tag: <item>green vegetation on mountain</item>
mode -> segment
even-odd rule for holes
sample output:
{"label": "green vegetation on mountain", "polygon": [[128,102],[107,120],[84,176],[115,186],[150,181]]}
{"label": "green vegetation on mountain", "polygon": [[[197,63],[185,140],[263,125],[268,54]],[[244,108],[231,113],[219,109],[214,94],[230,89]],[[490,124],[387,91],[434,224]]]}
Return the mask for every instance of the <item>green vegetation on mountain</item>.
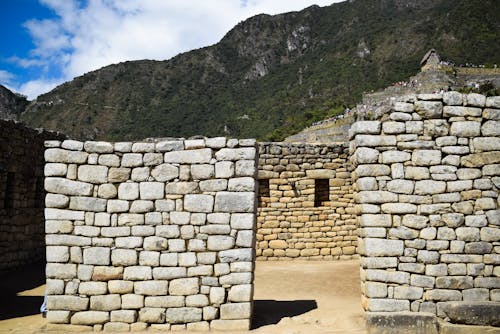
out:
{"label": "green vegetation on mountain", "polygon": [[497,0],[352,0],[321,8],[314,6],[300,11],[273,16],[259,15],[238,24],[218,44],[182,54],[165,61],[131,61],[109,66],[86,74],[60,86],[32,102],[21,116],[21,120],[33,126],[58,130],[78,139],[130,140],[151,137],[188,137],[193,135],[247,137],[269,140],[280,140],[316,121],[339,113],[360,100],[362,92],[384,87],[393,82],[404,80],[418,71],[420,59],[428,49],[435,48],[444,59],[452,59],[455,63],[500,64],[500,7]]}

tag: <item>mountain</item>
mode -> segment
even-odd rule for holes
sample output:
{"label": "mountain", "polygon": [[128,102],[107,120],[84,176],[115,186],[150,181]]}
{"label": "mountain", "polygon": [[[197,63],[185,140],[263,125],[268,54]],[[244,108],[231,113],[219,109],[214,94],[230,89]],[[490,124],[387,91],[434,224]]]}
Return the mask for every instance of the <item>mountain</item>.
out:
{"label": "mountain", "polygon": [[26,97],[16,94],[12,92],[4,86],[0,85],[0,119],[4,119],[8,120],[17,119],[20,113],[25,109],[28,104]]}
{"label": "mountain", "polygon": [[360,100],[363,91],[375,90],[414,75],[418,71],[420,58],[431,48],[437,49],[443,59],[450,59],[457,63],[500,64],[500,7],[497,0],[351,0],[324,7],[313,6],[300,11],[273,16],[258,15],[238,24],[215,45],[191,51],[164,61],[140,60],[111,65],[86,74],[61,85],[30,103],[19,118],[28,125],[61,131],[78,139],[132,140],[150,137],[188,137],[193,135],[251,137],[267,140],[280,140],[314,122],[339,113]]}

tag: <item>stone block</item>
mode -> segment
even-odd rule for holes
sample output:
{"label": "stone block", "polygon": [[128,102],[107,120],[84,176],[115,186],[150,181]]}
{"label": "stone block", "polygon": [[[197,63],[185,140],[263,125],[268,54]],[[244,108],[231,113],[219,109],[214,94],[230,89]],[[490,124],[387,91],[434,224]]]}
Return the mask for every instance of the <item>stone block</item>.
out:
{"label": "stone block", "polygon": [[166,321],[172,324],[197,322],[202,320],[202,309],[193,307],[181,307],[179,308],[168,308],[166,312]]}
{"label": "stone block", "polygon": [[203,149],[196,149],[192,150],[176,151],[166,152],[164,156],[164,162],[167,163],[192,164],[209,163],[212,158],[212,150],[209,148],[205,148]]}
{"label": "stone block", "polygon": [[101,324],[105,323],[109,321],[109,313],[101,311],[86,311],[82,312],[77,312],[71,316],[71,320],[70,321],[72,325],[90,325]]}
{"label": "stone block", "polygon": [[139,310],[139,315],[138,319],[140,322],[153,323],[164,323],[165,321],[165,309],[163,308],[144,307]]}
{"label": "stone block", "polygon": [[223,250],[219,252],[219,258],[221,263],[244,262],[250,262],[253,260],[253,256],[254,252],[253,248],[243,248],[239,249],[235,249]]}
{"label": "stone block", "polygon": [[152,279],[152,268],[148,266],[128,266],[130,267],[125,267],[123,273],[123,279],[126,280],[134,281],[141,280],[148,280]]}
{"label": "stone block", "polygon": [[134,200],[139,198],[139,183],[127,182],[125,183],[121,183],[118,188],[118,197],[119,199],[128,200]]}
{"label": "stone block", "polygon": [[207,242],[207,249],[210,250],[214,250],[218,251],[223,250],[227,250],[233,248],[235,244],[235,240],[234,237],[226,236],[209,236]]}
{"label": "stone block", "polygon": [[168,281],[153,280],[155,281],[142,281],[134,282],[134,293],[140,295],[153,296],[162,295],[166,295],[168,290]]}
{"label": "stone block", "polygon": [[119,294],[110,294],[106,295],[100,295],[90,296],[90,309],[100,311],[107,311],[116,310],[121,308],[121,298]]}
{"label": "stone block", "polygon": [[420,101],[416,101],[414,104],[414,108],[417,114],[424,119],[427,119],[438,118],[442,117],[442,113],[443,109],[442,102]]}
{"label": "stone block", "polygon": [[393,240],[373,238],[367,238],[360,240],[359,248],[359,252],[367,256],[394,256],[403,255],[404,245],[403,241],[399,240]]}
{"label": "stone block", "polygon": [[76,196],[88,196],[92,194],[93,187],[92,184],[83,182],[70,180],[62,178],[51,177],[47,177],[44,182],[46,191],[51,193],[67,195]]}
{"label": "stone block", "polygon": [[[110,293],[122,294],[126,294],[134,292],[133,291],[134,283],[130,281],[114,280],[110,280],[107,285]],[[79,286],[81,287],[82,282]],[[111,320],[114,321],[119,321],[117,320]]]}
{"label": "stone block", "polygon": [[78,178],[80,181],[87,182],[95,184],[100,184],[108,182],[107,179],[108,171],[108,167],[104,166],[82,165],[78,167]]}
{"label": "stone block", "polygon": [[228,320],[219,319],[211,321],[210,326],[211,330],[220,331],[226,331],[230,332],[241,331],[246,331],[250,329],[250,319]]}
{"label": "stone block", "polygon": [[62,296],[50,296],[50,294],[47,298],[47,306],[49,310],[55,310],[78,311],[88,310],[89,298],[74,296],[60,295]]}
{"label": "stone block", "polygon": [[182,278],[180,279],[174,279],[170,281],[169,288],[169,295],[193,295],[199,293],[199,278]]}
{"label": "stone block", "polygon": [[256,149],[253,147],[246,147],[244,148],[223,148],[216,152],[215,156],[218,161],[225,161],[232,160],[230,161],[241,160],[253,160],[256,156]]}
{"label": "stone block", "polygon": [[441,151],[439,150],[415,150],[412,154],[412,161],[415,166],[424,166],[439,165],[441,162]]}
{"label": "stone block", "polygon": [[191,195],[189,194],[184,197],[184,210],[192,212],[212,212],[214,203],[214,198],[210,195],[195,194]]}
{"label": "stone block", "polygon": [[110,263],[110,248],[104,247],[91,247],[83,250],[83,260],[84,264],[99,265],[109,265]]}
{"label": "stone block", "polygon": [[384,299],[370,298],[367,302],[367,310],[371,312],[388,312],[409,311],[410,309],[410,304],[409,300]]}
{"label": "stone block", "polygon": [[215,197],[215,203],[214,210],[217,212],[253,212],[254,210],[256,197],[254,192],[218,192]]}

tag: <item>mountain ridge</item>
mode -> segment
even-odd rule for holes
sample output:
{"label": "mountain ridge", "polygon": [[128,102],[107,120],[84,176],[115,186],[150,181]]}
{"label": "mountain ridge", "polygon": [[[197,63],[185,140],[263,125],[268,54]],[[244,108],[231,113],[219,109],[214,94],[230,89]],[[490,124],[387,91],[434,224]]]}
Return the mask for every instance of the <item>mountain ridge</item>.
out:
{"label": "mountain ridge", "polygon": [[324,7],[312,6],[300,11],[272,16],[261,14],[239,23],[216,44],[181,54],[164,61],[142,60],[114,64],[85,74],[59,86],[31,102],[19,118],[28,125],[62,131],[77,139],[129,140],[149,137],[205,135],[209,136],[226,135],[238,137],[254,137],[266,140],[279,140],[319,120],[342,112],[345,107],[354,105],[365,91],[384,87],[394,81],[403,80],[417,72],[419,59],[429,48],[434,47],[447,58],[457,62],[500,63],[499,43],[500,17],[494,1],[408,0],[355,0]]}

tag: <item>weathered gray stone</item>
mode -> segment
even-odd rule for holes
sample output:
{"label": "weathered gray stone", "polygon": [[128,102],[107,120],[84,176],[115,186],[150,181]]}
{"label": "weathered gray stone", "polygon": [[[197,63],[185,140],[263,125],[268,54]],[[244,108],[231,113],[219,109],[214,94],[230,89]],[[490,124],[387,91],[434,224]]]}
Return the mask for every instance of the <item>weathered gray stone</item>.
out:
{"label": "weathered gray stone", "polygon": [[470,93],[466,95],[464,95],[464,104],[467,105],[477,106],[481,107],[485,106],[486,101],[486,97],[484,95],[476,93]]}
{"label": "weathered gray stone", "polygon": [[441,151],[437,150],[414,150],[412,156],[412,161],[414,165],[418,166],[422,166],[439,165],[441,162]]}
{"label": "weathered gray stone", "polygon": [[139,184],[139,188],[140,198],[143,199],[151,200],[158,199],[162,199],[164,196],[164,183],[160,182],[142,182]]}
{"label": "weathered gray stone", "polygon": [[202,149],[196,149],[192,150],[178,151],[166,152],[164,156],[164,162],[169,163],[196,164],[194,163],[209,163],[212,157],[212,150],[209,148]]}
{"label": "weathered gray stone", "polygon": [[158,296],[166,295],[168,290],[168,281],[152,280],[154,281],[139,281],[134,283],[134,291],[136,294],[150,296],[155,296],[160,295]]}
{"label": "weathered gray stone", "polygon": [[231,320],[232,319],[246,319],[250,318],[251,314],[251,303],[247,302],[242,303],[229,303],[221,305],[220,309],[220,313],[221,319]]}
{"label": "weathered gray stone", "polygon": [[355,172],[358,177],[371,176],[375,176],[390,175],[391,173],[391,169],[389,166],[381,164],[371,164],[367,165],[358,165],[355,171]]}
{"label": "weathered gray stone", "polygon": [[[461,106],[463,102],[463,98],[461,93],[454,91],[450,91],[448,92],[444,92],[443,95],[443,102],[447,105],[453,105]],[[444,107],[443,114],[444,117],[448,117],[448,115],[446,115],[445,111],[447,107]]]}
{"label": "weathered gray stone", "polygon": [[148,266],[128,266],[130,267],[125,267],[123,273],[123,279],[126,280],[135,281],[148,280],[152,279],[152,268]]}
{"label": "weathered gray stone", "polygon": [[355,160],[356,158],[357,163],[363,164],[364,163],[376,163],[378,162],[379,152],[378,150],[364,147],[360,147],[358,148],[357,148],[354,154]]}
{"label": "weathered gray stone", "polygon": [[393,192],[383,191],[360,191],[362,192],[358,192],[355,196],[355,200],[359,203],[364,203],[362,204],[371,203],[375,203],[377,204],[389,202],[397,202],[398,198],[397,194],[391,193]]}
{"label": "weathered gray stone", "polygon": [[355,142],[357,146],[365,146],[369,147],[384,146],[395,146],[396,144],[396,136],[392,135],[364,135],[358,134],[355,138]]}
{"label": "weathered gray stone", "polygon": [[215,197],[215,201],[214,210],[217,212],[253,212],[255,205],[255,192],[218,192]]}
{"label": "weathered gray stone", "polygon": [[122,156],[121,165],[123,167],[135,167],[142,166],[143,162],[143,155],[138,153],[126,153]]}
{"label": "weathered gray stone", "polygon": [[84,152],[76,151],[72,151],[56,148],[50,148],[45,150],[44,157],[46,162],[62,163],[66,163],[83,164],[87,162],[88,153]]}
{"label": "weathered gray stone", "polygon": [[359,121],[352,124],[349,130],[349,137],[351,138],[360,133],[363,134],[376,134],[380,133],[381,127],[381,122],[379,121]]}
{"label": "weathered gray stone", "polygon": [[199,293],[199,278],[181,278],[179,279],[174,279],[170,281],[169,288],[169,295],[193,295]]}
{"label": "weathered gray stone", "polygon": [[439,118],[442,116],[443,107],[441,102],[420,101],[416,101],[414,105],[415,112],[424,119]]}
{"label": "weathered gray stone", "polygon": [[403,255],[404,245],[403,241],[399,240],[392,240],[373,238],[366,238],[361,240],[360,241],[359,248],[359,252],[368,256],[388,256]]}
{"label": "weathered gray stone", "polygon": [[[156,268],[153,268],[153,275],[154,279],[169,280],[177,278],[182,278],[187,276],[187,271],[185,267],[160,267]],[[163,254],[160,259],[160,265],[177,265],[177,254],[174,254],[176,259],[175,262],[166,260],[173,260],[164,257],[165,254]]]}
{"label": "weathered gray stone", "polygon": [[223,250],[227,250],[233,248],[235,244],[235,240],[234,237],[228,236],[221,236],[215,235],[213,236],[209,236],[207,240],[207,246],[208,250],[214,250],[218,251]]}
{"label": "weathered gray stone", "polygon": [[442,310],[447,317],[454,323],[472,325],[495,326],[500,326],[500,321],[498,317],[500,310],[500,304],[493,302],[475,302],[469,301],[467,302],[448,302],[443,305]]}
{"label": "weathered gray stone", "polygon": [[243,248],[239,249],[235,249],[225,250],[219,252],[219,256],[220,262],[224,263],[239,262],[246,261],[251,262],[253,259],[253,248]]}
{"label": "weathered gray stone", "polygon": [[104,247],[91,247],[83,250],[83,258],[84,264],[99,265],[109,265],[110,263],[110,248]]}
{"label": "weathered gray stone", "polygon": [[160,308],[144,307],[139,310],[139,321],[149,323],[164,323],[165,321],[165,310],[164,308]]}
{"label": "weathered gray stone", "polygon": [[74,311],[78,311],[87,310],[89,303],[89,298],[80,297],[74,296],[52,296],[48,295],[47,298],[47,307],[51,310],[61,310]]}
{"label": "weathered gray stone", "polygon": [[182,307],[178,308],[168,308],[166,312],[166,319],[168,323],[176,324],[177,323],[190,323],[200,321],[202,320],[202,309],[193,307]]}
{"label": "weathered gray stone", "polygon": [[74,181],[62,178],[57,178],[49,177],[45,179],[45,189],[47,192],[66,195],[81,196],[88,196],[92,194],[93,187],[91,184],[77,181]]}
{"label": "weathered gray stone", "polygon": [[214,203],[214,199],[213,196],[209,195],[196,194],[190,195],[189,194],[184,197],[184,210],[192,212],[212,212]]}

